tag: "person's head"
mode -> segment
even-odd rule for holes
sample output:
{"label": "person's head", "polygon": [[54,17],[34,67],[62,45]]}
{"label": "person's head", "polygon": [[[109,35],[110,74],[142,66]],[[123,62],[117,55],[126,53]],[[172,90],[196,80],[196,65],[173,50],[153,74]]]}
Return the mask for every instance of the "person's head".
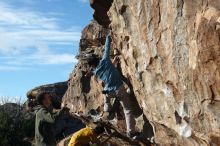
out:
{"label": "person's head", "polygon": [[104,128],[105,127],[101,125],[97,125],[94,130],[94,132],[98,135],[102,134],[105,130]]}
{"label": "person's head", "polygon": [[93,67],[91,68],[95,68],[99,65],[100,59],[100,58],[94,55],[88,58],[88,62],[89,66]]}
{"label": "person's head", "polygon": [[37,95],[37,100],[39,104],[44,106],[48,108],[51,106],[52,101],[51,100],[52,98],[49,92],[42,92]]}

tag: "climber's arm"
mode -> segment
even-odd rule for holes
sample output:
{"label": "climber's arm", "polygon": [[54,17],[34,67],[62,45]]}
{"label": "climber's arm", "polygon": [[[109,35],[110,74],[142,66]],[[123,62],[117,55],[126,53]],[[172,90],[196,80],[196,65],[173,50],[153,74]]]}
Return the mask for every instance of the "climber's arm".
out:
{"label": "climber's arm", "polygon": [[103,58],[104,59],[105,59],[109,58],[110,60],[110,47],[111,39],[109,34],[106,38],[105,45],[104,53]]}
{"label": "climber's arm", "polygon": [[55,117],[49,112],[45,109],[42,109],[41,114],[41,118],[42,116],[43,121],[50,123],[54,123],[55,121]]}
{"label": "climber's arm", "polygon": [[115,67],[117,67],[118,63],[119,63],[119,57],[117,56],[115,56],[112,62]]}
{"label": "climber's arm", "polygon": [[63,115],[68,115],[69,114],[69,110],[71,110],[65,106],[62,108],[62,109],[57,111],[52,114],[53,118],[56,119]]}

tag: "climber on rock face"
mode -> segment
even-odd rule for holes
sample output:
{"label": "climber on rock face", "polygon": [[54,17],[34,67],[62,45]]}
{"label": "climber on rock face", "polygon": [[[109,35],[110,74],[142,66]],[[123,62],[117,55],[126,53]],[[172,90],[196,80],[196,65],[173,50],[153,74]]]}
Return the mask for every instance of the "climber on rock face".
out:
{"label": "climber on rock face", "polygon": [[111,108],[112,108],[110,101],[111,98],[117,98],[120,102],[123,108],[123,109],[125,116],[126,123],[127,129],[127,134],[129,137],[133,137],[136,132],[135,131],[135,127],[136,123],[134,115],[134,110],[132,105],[131,98],[129,91],[130,91],[128,85],[123,81],[123,77],[122,76],[115,66],[119,60],[117,56],[114,58],[113,62],[111,61],[110,56],[110,48],[111,38],[109,34],[106,39],[104,52],[103,56],[101,60],[100,59],[96,57],[92,57],[88,59],[88,64],[94,69],[93,73],[103,81],[105,85],[103,92],[104,95],[105,93],[104,102],[104,111],[107,112],[111,112]]}
{"label": "climber on rock face", "polygon": [[35,138],[36,146],[55,146],[56,144],[54,130],[55,132],[55,127],[54,127],[56,119],[58,118],[62,115],[69,112],[68,111],[69,109],[64,107],[63,109],[55,113],[54,114],[51,110],[51,97],[50,93],[46,92],[42,92],[37,96],[37,100],[40,105],[40,107],[37,111],[36,113],[35,128]]}

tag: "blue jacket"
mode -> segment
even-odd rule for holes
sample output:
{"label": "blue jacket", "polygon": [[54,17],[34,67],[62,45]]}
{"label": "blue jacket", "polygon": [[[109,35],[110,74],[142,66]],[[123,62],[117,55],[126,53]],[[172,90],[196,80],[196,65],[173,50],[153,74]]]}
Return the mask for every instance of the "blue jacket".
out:
{"label": "blue jacket", "polygon": [[104,90],[109,92],[113,92],[117,90],[123,83],[122,77],[118,70],[117,69],[113,64],[110,59],[110,36],[107,36],[106,38],[104,54],[102,59],[97,67],[94,72],[94,74],[102,80],[105,84]]}

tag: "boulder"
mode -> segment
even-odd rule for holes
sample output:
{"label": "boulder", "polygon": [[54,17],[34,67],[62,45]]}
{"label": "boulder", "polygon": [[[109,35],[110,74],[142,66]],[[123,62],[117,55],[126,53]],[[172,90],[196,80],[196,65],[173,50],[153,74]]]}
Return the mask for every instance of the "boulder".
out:
{"label": "boulder", "polygon": [[112,50],[117,49],[120,55],[120,69],[124,77],[130,81],[134,94],[138,101],[139,105],[143,110],[144,114],[150,122],[154,129],[155,141],[158,145],[167,146],[173,145],[204,146],[220,145],[219,141],[220,133],[220,68],[220,0],[214,0],[210,1],[204,0],[199,1],[179,0],[175,1],[143,0],[134,1],[126,0],[115,0],[108,5],[109,0],[91,0],[91,4],[95,11],[96,19],[98,23],[94,21],[85,28],[83,32],[80,47],[79,61],[70,77],[67,91],[63,99],[63,105],[67,103],[73,112],[79,112],[88,113],[92,108],[102,112],[102,104],[103,96],[101,92],[103,88],[101,82],[93,76],[87,78],[85,75],[89,68],[83,56],[94,54],[101,56],[103,50],[104,40],[107,33],[106,27],[110,25],[113,36]]}
{"label": "boulder", "polygon": [[114,0],[108,13],[110,18],[114,44],[121,54],[120,58],[122,74],[130,79],[135,94],[147,118],[151,121],[155,131],[155,140],[158,144],[165,145],[182,145],[193,146],[220,145],[216,138],[220,138],[220,113],[218,112],[220,109],[220,85],[220,33],[219,29],[220,9],[220,0],[215,0],[209,1],[203,0],[199,1],[179,0],[175,1],[143,0],[135,1],[123,0]]}
{"label": "boulder", "polygon": [[92,109],[98,109],[102,104],[102,100],[103,100],[101,92],[102,92],[102,86],[100,82],[100,81],[93,76],[86,76],[87,71],[88,72],[90,68],[88,65],[87,58],[93,54],[95,54],[101,57],[103,49],[103,46],[105,42],[105,37],[108,33],[108,29],[106,29],[95,21],[91,21],[89,25],[84,28],[80,42],[80,46],[79,53],[77,56],[77,58],[79,61],[76,65],[74,70],[70,76],[70,78],[68,84],[68,88],[64,96],[62,101],[62,105],[67,105],[70,109],[71,112],[78,112],[78,113],[82,112],[86,114]]}
{"label": "boulder", "polygon": [[27,92],[27,95],[28,99],[26,103],[26,106],[32,109],[34,107],[38,105],[37,101],[36,100],[36,96],[41,92],[45,92],[43,91],[50,92],[53,98],[52,100],[53,106],[53,107],[58,109],[59,108],[60,108],[63,95],[64,95],[68,87],[68,82],[60,82],[58,83],[43,85],[42,85],[38,87],[36,87]]}

